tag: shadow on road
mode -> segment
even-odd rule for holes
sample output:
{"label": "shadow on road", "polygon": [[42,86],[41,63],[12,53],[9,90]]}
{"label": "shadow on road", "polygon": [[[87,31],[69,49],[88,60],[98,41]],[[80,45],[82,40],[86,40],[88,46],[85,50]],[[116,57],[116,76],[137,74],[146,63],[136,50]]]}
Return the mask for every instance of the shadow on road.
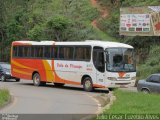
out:
{"label": "shadow on road", "polygon": [[[68,90],[73,91],[73,90],[77,91],[81,91],[84,92],[83,88],[81,86],[77,86],[69,85],[71,86],[67,85],[60,87],[58,87],[53,84],[50,83],[43,86],[39,86],[41,87],[52,88],[53,89],[54,88],[64,90]],[[97,88],[93,90],[93,93],[109,93],[109,90],[107,89],[103,89]],[[19,85],[20,85],[30,86],[37,87],[33,85],[33,83],[19,83]]]}
{"label": "shadow on road", "polygon": [[[15,80],[6,79],[8,80],[4,81],[5,82],[18,82]],[[0,82],[2,82],[1,79]]]}

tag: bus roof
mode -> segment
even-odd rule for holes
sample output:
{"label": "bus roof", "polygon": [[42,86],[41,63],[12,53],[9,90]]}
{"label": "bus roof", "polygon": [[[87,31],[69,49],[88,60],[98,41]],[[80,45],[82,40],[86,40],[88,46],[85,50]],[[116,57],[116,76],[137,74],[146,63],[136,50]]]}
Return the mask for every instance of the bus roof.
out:
{"label": "bus roof", "polygon": [[15,41],[11,44],[14,45],[87,45],[96,46],[100,46],[104,48],[115,47],[119,47],[130,48],[134,48],[131,46],[123,43],[113,42],[103,41],[91,40],[88,40],[84,41],[79,41],[73,42],[75,41],[68,42],[64,42],[48,41],[39,41],[41,42],[35,41]]}

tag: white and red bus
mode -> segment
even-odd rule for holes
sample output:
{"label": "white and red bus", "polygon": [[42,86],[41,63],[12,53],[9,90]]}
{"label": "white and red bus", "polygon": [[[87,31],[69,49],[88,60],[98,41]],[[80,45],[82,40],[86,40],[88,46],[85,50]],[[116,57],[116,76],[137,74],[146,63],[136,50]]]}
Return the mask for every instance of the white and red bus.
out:
{"label": "white and red bus", "polygon": [[32,80],[35,86],[45,85],[47,83],[53,83],[58,86],[62,86],[66,84],[83,85],[84,90],[89,91],[93,90],[93,88],[112,88],[124,86],[134,86],[136,78],[136,67],[134,53],[134,48],[130,45],[114,42],[110,42],[96,41],[86,40],[88,41],[76,42],[66,42],[44,41],[39,42],[33,41],[15,41],[12,43],[11,62],[11,72],[14,77],[23,79]]}

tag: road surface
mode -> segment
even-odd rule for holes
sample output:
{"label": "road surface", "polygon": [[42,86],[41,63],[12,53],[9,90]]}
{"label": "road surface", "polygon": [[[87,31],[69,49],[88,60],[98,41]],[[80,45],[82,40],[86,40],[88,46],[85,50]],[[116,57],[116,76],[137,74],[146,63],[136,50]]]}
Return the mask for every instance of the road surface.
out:
{"label": "road surface", "polygon": [[13,81],[3,82],[0,81],[0,88],[5,88],[9,89],[11,93],[14,97],[13,101],[11,104],[0,110],[0,113],[8,113],[13,114],[11,113],[22,114],[96,114],[97,111],[98,113],[99,107],[98,102],[92,97],[98,95],[96,94],[100,94],[103,92],[107,93],[107,91],[103,90],[97,90],[91,93],[83,91],[82,87],[70,86],[65,86],[60,88],[56,87],[52,84],[47,84],[46,86],[38,87],[33,86],[33,85],[32,81],[28,80],[22,80],[19,82],[14,82],[14,79]]}

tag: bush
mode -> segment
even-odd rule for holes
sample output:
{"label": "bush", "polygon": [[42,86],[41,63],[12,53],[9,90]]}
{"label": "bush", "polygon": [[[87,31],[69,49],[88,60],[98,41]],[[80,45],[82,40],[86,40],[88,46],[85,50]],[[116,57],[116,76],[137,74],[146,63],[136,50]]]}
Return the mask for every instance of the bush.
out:
{"label": "bush", "polygon": [[8,90],[6,89],[0,89],[0,107],[2,107],[7,101],[8,103],[9,98],[10,100],[10,95]]}
{"label": "bush", "polygon": [[137,76],[139,79],[145,78],[151,74],[156,73],[160,73],[160,54],[159,56],[160,51],[160,47],[158,46],[152,46],[150,52],[149,51],[149,56],[145,63],[146,64],[141,65],[138,67]]}

